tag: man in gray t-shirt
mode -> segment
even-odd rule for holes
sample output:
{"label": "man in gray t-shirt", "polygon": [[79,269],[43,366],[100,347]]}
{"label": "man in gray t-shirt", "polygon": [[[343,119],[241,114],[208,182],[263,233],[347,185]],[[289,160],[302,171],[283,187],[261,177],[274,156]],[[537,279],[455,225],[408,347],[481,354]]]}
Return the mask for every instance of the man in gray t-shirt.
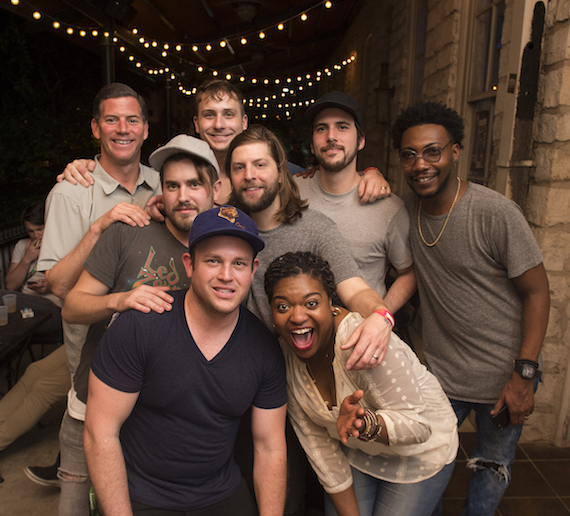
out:
{"label": "man in gray t-shirt", "polygon": [[[493,516],[508,485],[516,446],[526,418],[533,412],[535,387],[540,375],[538,360],[548,321],[549,307],[549,288],[539,249],[520,208],[502,195],[476,184],[461,181],[456,172],[463,136],[463,121],[455,111],[437,103],[426,103],[408,107],[394,122],[392,133],[404,176],[412,191],[406,201],[411,220],[410,237],[422,307],[423,347],[427,365],[439,380],[451,401],[460,425],[472,409],[476,412],[477,442],[468,466],[473,470],[469,492],[462,515]],[[500,409],[508,407],[504,424],[500,424]]]}
{"label": "man in gray t-shirt", "polygon": [[[341,91],[332,91],[319,98],[306,112],[306,116],[312,127],[311,149],[320,167],[313,178],[295,177],[302,198],[307,199],[311,208],[325,214],[334,221],[349,245],[352,255],[359,267],[366,282],[382,296],[389,310],[395,312],[402,307],[416,289],[416,282],[408,236],[409,228],[409,218],[403,202],[395,195],[361,205],[358,188],[361,178],[357,170],[357,153],[365,147],[365,138],[358,103],[354,98]],[[388,262],[397,270],[397,277],[387,293],[385,282]]]}

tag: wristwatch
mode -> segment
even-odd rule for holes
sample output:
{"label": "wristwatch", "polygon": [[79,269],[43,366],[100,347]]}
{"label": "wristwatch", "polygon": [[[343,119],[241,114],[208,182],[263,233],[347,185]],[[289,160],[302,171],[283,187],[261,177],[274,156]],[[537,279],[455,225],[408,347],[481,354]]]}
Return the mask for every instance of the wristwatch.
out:
{"label": "wristwatch", "polygon": [[524,379],[532,379],[537,376],[540,378],[541,373],[538,370],[539,365],[537,362],[527,359],[514,359],[514,371],[520,375]]}

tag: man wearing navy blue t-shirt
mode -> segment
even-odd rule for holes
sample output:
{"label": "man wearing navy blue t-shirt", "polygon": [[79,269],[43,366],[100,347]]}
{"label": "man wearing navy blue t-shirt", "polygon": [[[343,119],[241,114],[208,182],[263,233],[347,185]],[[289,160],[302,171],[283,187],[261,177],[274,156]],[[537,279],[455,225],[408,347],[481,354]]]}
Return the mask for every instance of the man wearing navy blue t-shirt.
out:
{"label": "man wearing navy blue t-shirt", "polygon": [[286,412],[285,368],[282,354],[275,339],[263,324],[241,305],[248,293],[258,262],[256,255],[264,246],[255,224],[247,215],[231,206],[223,206],[198,214],[190,232],[189,252],[183,255],[184,266],[191,283],[189,290],[173,292],[172,310],[161,314],[127,311],[108,330],[93,359],[85,425],[85,452],[98,503],[106,515],[253,515],[257,514],[255,504],[233,458],[235,437],[241,415],[252,406],[252,430],[254,445],[254,488],[260,515],[283,514],[286,474],[285,416]]}

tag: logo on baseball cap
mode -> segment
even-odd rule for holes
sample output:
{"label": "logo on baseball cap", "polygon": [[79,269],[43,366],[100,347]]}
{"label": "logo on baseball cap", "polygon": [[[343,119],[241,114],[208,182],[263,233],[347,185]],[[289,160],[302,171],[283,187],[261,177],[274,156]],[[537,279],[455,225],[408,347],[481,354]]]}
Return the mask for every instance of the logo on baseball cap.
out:
{"label": "logo on baseball cap", "polygon": [[226,235],[241,238],[250,244],[256,254],[263,249],[265,245],[262,239],[258,235],[258,228],[254,221],[247,215],[236,207],[226,205],[205,211],[196,216],[189,234],[189,249],[192,249],[199,242],[209,237]]}

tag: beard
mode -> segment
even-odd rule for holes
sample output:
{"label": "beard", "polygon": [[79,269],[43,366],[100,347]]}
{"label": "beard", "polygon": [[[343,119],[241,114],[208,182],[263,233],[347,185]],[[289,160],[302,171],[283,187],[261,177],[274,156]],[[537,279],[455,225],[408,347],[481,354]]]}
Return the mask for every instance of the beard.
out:
{"label": "beard", "polygon": [[[453,174],[449,173],[442,180],[442,181],[438,183],[437,188],[433,191],[425,193],[422,193],[421,188],[416,190],[416,186],[418,186],[415,181],[411,180],[408,183],[408,184],[417,196],[423,199],[430,199],[435,197],[443,191],[447,186],[452,175]],[[438,177],[441,178],[441,170]]]}
{"label": "beard", "polygon": [[186,208],[186,205],[177,205],[176,207],[168,209],[165,206],[165,215],[166,217],[174,227],[177,230],[181,232],[189,232],[192,227],[194,219],[201,211],[195,206],[191,206],[192,208],[197,209],[196,215],[192,216],[184,216],[180,214],[178,210],[181,208]]}
{"label": "beard", "polygon": [[324,153],[329,147],[324,147],[326,148],[321,149],[319,153],[316,157],[318,162],[323,169],[324,170],[330,172],[339,172],[341,171],[355,160],[359,149],[355,149],[352,153],[347,153],[345,148],[342,149],[345,151],[344,158],[338,161],[328,161]]}
{"label": "beard", "polygon": [[[247,214],[261,212],[271,206],[279,192],[280,184],[277,179],[273,184],[269,184],[264,187],[264,191],[261,196],[256,200],[247,200],[244,195],[242,190],[233,192],[231,200],[233,205]],[[248,188],[247,184],[244,188]]]}

